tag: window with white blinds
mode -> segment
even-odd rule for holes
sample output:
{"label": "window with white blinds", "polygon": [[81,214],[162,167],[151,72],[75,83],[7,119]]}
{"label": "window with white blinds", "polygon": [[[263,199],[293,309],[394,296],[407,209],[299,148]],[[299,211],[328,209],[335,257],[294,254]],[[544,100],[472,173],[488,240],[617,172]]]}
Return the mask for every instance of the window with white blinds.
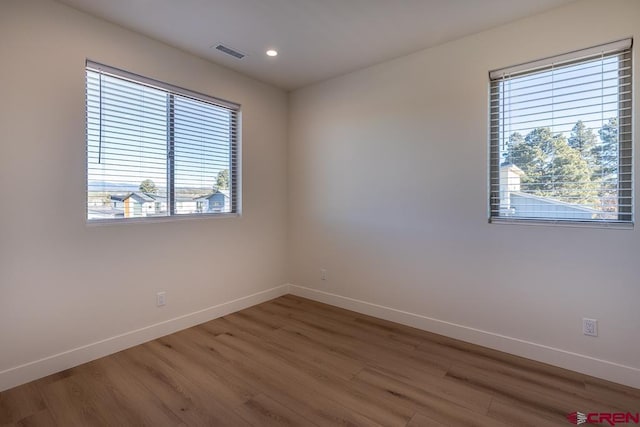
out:
{"label": "window with white blinds", "polygon": [[234,214],[239,212],[239,141],[239,105],[234,104],[99,64],[87,61],[86,72],[87,131],[87,220],[92,221],[194,215]]}
{"label": "window with white blinds", "polygon": [[610,223],[633,223],[632,120],[632,39],[627,39],[555,57],[490,72],[490,221],[524,221]]}

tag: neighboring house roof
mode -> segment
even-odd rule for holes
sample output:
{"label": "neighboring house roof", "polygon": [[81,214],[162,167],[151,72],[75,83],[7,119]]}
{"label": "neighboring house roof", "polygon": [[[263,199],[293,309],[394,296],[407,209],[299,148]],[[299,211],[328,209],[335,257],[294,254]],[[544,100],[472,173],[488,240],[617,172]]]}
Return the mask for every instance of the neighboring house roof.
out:
{"label": "neighboring house roof", "polygon": [[[141,192],[129,192],[124,194],[111,194],[110,197],[112,201],[116,201],[123,202],[130,198],[132,198],[138,202],[143,203],[159,201],[168,201],[165,195],[152,194]],[[185,202],[202,201],[207,200],[218,194],[222,194],[224,197],[229,198],[229,193],[225,190],[217,190],[206,195],[197,197],[185,196],[180,196],[176,197],[175,202]]]}
{"label": "neighboring house roof", "polygon": [[586,207],[581,205],[569,203],[557,200],[534,195],[522,192],[514,192],[509,195],[524,198],[537,201],[541,203],[553,205],[560,206],[587,213],[598,214],[602,214],[602,211]]}
{"label": "neighboring house roof", "polygon": [[131,193],[128,193],[124,194],[110,194],[109,196],[112,201],[117,201],[122,202],[128,198]]}
{"label": "neighboring house roof", "polygon": [[157,199],[163,197],[153,194],[146,193],[140,192],[131,192],[123,195],[110,195],[111,200],[124,202],[126,199],[132,198],[137,201],[142,203],[149,202],[153,202]]}
{"label": "neighboring house roof", "polygon": [[133,198],[138,201],[144,203],[149,202],[153,202],[155,201],[157,196],[152,194],[140,192],[133,192],[129,197]]}
{"label": "neighboring house roof", "polygon": [[210,199],[217,194],[222,194],[224,197],[229,198],[229,194],[227,190],[217,190],[207,195],[201,196],[196,198],[195,200],[200,201],[208,200]]}

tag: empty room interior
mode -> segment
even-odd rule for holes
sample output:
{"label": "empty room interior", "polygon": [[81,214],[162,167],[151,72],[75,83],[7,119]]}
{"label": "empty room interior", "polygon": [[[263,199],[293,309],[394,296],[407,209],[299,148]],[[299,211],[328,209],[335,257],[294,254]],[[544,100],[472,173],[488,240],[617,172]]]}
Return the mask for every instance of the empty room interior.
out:
{"label": "empty room interior", "polygon": [[640,238],[634,224],[638,203],[638,54],[634,41],[640,30],[640,0],[0,0],[0,426],[472,426],[640,425]]}

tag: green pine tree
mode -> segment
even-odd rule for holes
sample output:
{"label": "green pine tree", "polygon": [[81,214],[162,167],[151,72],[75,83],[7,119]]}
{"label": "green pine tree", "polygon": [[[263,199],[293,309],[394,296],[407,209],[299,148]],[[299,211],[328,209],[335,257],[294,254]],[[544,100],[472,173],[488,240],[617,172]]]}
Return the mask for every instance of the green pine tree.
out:
{"label": "green pine tree", "polygon": [[594,170],[594,177],[600,184],[599,196],[602,208],[606,211],[613,212],[617,211],[617,206],[618,202],[617,198],[619,154],[618,147],[618,122],[617,117],[612,117],[608,121],[599,131],[599,135],[601,140],[601,144],[593,149],[593,154],[597,161],[597,166]]}
{"label": "green pine tree", "polygon": [[596,135],[592,129],[586,127],[586,126],[580,119],[572,129],[571,135],[568,140],[569,146],[579,151],[580,154],[584,160],[586,160],[590,168],[594,171],[597,169],[597,164],[598,160],[596,156],[594,156],[594,152],[599,144]]}
{"label": "green pine tree", "polygon": [[592,152],[597,160],[597,168],[595,173],[606,179],[612,175],[617,175],[618,163],[618,123],[617,116],[609,119],[607,123],[599,130],[599,135],[602,142],[599,146],[593,148]]}
{"label": "green pine tree", "polygon": [[587,158],[585,158],[577,148],[572,147],[564,137],[560,136],[553,139],[552,145],[553,153],[550,161],[545,164],[545,176],[548,177],[546,196],[569,203],[586,204],[593,204],[597,202],[597,191],[598,187],[597,183],[592,182],[592,169]]}
{"label": "green pine tree", "polygon": [[227,190],[229,187],[229,169],[225,169],[221,171],[217,174],[216,184],[214,185],[214,189],[219,190]]}
{"label": "green pine tree", "polygon": [[592,204],[597,203],[597,184],[592,181],[594,159],[589,148],[591,144],[596,145],[595,134],[592,141],[588,130],[576,123],[573,143],[573,147],[563,134],[553,135],[548,127],[535,128],[524,137],[518,133],[511,134],[504,160],[519,167],[524,173],[521,183],[521,188],[523,192],[551,198],[569,203]]}
{"label": "green pine tree", "polygon": [[525,138],[519,133],[516,132],[510,136],[507,153],[505,157],[505,163],[510,163],[519,167],[525,174],[522,180],[523,191],[536,193],[544,190],[544,172],[545,154],[537,138],[531,133]]}
{"label": "green pine tree", "polygon": [[151,194],[157,194],[158,190],[153,180],[149,179],[144,179],[146,180],[142,181],[138,189],[144,193]]}
{"label": "green pine tree", "polygon": [[587,126],[580,119],[574,126],[572,130],[571,135],[568,141],[569,146],[578,150],[585,159],[591,156],[591,152],[597,143],[597,137],[592,129],[585,127]]}

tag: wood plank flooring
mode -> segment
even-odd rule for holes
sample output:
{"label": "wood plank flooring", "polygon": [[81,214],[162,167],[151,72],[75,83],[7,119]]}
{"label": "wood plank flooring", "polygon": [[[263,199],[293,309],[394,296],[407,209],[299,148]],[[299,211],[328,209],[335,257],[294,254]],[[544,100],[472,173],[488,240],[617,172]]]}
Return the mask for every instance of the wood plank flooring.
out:
{"label": "wood plank flooring", "polygon": [[640,391],[583,375],[293,296],[288,295],[1,393],[0,394],[0,426],[411,426],[567,426],[566,414],[573,412],[640,412]]}

